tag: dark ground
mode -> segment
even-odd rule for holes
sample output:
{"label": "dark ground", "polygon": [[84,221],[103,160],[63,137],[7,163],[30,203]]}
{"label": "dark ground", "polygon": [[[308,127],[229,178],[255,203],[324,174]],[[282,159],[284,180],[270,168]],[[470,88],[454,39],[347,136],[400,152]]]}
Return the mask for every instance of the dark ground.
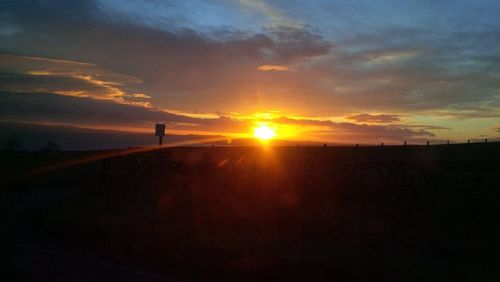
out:
{"label": "dark ground", "polygon": [[[347,281],[500,281],[500,143],[484,144],[394,147],[281,147],[269,148],[247,147],[177,148],[129,154],[99,160],[103,156],[122,152],[0,152],[0,235],[3,260],[0,281],[315,281],[324,280]],[[81,163],[74,161],[92,159],[96,155],[98,160]]]}

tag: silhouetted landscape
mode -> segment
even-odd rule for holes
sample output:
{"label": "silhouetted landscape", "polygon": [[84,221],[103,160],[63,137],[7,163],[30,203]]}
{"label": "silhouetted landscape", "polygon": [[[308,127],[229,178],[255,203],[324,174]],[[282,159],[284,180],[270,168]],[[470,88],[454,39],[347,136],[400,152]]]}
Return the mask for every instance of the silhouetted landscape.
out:
{"label": "silhouetted landscape", "polygon": [[500,143],[474,143],[466,144],[421,146],[267,147],[181,147],[150,150],[11,152],[0,152],[1,218],[0,230],[5,273],[13,281],[316,281],[324,280],[351,281],[496,281],[500,278],[499,257]]}
{"label": "silhouetted landscape", "polygon": [[0,277],[0,282],[227,281],[312,281],[470,281],[475,282],[500,281],[500,0],[453,1],[347,0],[0,0]]}

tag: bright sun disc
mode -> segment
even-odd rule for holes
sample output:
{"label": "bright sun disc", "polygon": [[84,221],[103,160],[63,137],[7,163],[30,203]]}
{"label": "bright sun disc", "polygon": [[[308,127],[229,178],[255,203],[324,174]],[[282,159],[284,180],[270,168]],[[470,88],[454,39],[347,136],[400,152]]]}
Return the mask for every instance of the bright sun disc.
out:
{"label": "bright sun disc", "polygon": [[272,138],[277,135],[273,129],[266,125],[260,125],[254,129],[254,136],[259,139],[264,140],[268,140]]}

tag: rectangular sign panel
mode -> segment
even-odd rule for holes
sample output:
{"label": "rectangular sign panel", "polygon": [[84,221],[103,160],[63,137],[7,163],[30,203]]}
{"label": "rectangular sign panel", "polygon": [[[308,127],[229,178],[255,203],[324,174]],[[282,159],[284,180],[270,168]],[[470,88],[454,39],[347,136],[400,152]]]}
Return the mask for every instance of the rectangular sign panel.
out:
{"label": "rectangular sign panel", "polygon": [[165,124],[156,124],[155,132],[155,136],[165,136]]}

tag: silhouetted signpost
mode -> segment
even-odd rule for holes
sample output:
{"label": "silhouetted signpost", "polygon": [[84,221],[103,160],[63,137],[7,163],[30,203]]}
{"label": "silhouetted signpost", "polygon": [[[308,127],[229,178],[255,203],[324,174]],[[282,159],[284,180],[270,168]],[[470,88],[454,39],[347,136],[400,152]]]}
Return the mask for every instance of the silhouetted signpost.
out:
{"label": "silhouetted signpost", "polygon": [[155,136],[158,136],[159,138],[159,146],[162,146],[162,140],[164,135],[165,137],[165,124],[156,124],[155,131]]}

